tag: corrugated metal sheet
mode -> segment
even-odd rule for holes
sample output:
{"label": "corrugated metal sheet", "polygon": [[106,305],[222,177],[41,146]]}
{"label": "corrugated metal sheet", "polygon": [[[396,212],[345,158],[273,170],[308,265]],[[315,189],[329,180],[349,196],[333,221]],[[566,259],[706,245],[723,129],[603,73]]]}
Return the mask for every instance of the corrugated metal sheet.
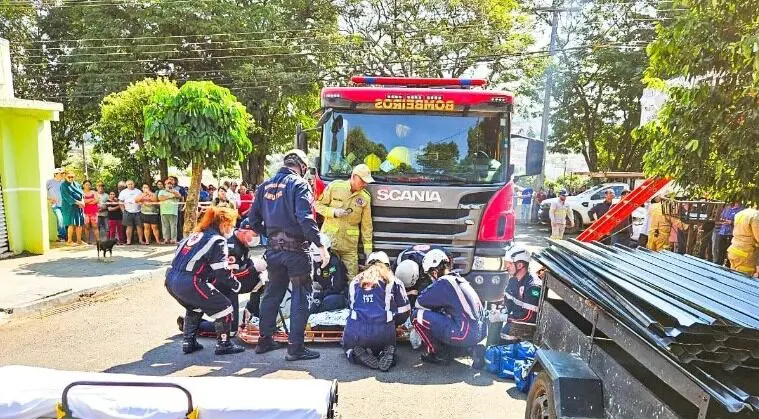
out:
{"label": "corrugated metal sheet", "polygon": [[9,245],[8,235],[6,222],[5,215],[2,192],[2,179],[0,179],[0,258],[6,257],[11,255]]}
{"label": "corrugated metal sheet", "polygon": [[663,350],[672,361],[684,367],[696,377],[700,385],[727,406],[734,406],[737,401],[759,411],[759,303],[759,281],[702,260],[669,252],[653,252],[646,249],[632,249],[622,246],[608,246],[596,242],[592,244],[572,240],[554,242],[535,257],[558,278],[579,292],[597,303],[644,338]]}

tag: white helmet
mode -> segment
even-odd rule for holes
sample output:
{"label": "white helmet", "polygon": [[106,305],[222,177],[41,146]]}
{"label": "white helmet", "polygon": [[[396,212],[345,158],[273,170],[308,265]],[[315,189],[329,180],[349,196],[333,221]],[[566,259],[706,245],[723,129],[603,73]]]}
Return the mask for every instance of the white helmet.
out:
{"label": "white helmet", "polygon": [[369,265],[375,262],[379,262],[383,263],[387,265],[391,265],[390,264],[389,258],[385,252],[381,251],[377,252],[374,252],[369,255],[366,261],[366,264]]}
{"label": "white helmet", "polygon": [[431,249],[424,257],[422,263],[422,268],[425,273],[429,272],[431,269],[439,267],[441,263],[450,262],[450,260],[446,254],[442,250],[438,249]]}
{"label": "white helmet", "polygon": [[507,262],[515,263],[516,262],[523,262],[529,265],[531,258],[529,252],[525,249],[519,246],[512,246],[506,250],[506,256],[505,258]]}
{"label": "white helmet", "polygon": [[417,263],[410,259],[408,259],[401,262],[396,268],[395,272],[395,276],[403,283],[406,288],[409,288],[414,286],[419,277],[419,267]]}

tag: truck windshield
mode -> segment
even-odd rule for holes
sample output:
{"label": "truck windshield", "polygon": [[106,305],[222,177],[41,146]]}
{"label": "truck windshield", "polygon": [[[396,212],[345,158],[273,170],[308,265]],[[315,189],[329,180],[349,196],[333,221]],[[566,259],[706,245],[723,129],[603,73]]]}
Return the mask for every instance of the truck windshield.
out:
{"label": "truck windshield", "polygon": [[506,159],[504,135],[506,122],[501,120],[502,114],[439,115],[435,114],[387,114],[335,112],[325,125],[321,151],[321,175],[328,177],[344,177],[349,175],[353,166],[362,163],[368,164],[377,182],[423,184],[483,184],[504,183],[508,165]]}

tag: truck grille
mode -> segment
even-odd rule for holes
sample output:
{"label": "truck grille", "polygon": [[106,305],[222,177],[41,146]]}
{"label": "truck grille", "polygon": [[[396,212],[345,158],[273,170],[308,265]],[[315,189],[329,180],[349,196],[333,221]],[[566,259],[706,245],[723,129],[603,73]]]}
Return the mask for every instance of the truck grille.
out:
{"label": "truck grille", "polygon": [[432,244],[444,247],[454,255],[454,269],[458,269],[465,273],[471,269],[477,232],[476,224],[480,217],[480,209],[403,208],[397,207],[378,207],[372,209],[374,232],[374,242],[376,250],[385,251],[392,260],[404,249],[414,244]]}

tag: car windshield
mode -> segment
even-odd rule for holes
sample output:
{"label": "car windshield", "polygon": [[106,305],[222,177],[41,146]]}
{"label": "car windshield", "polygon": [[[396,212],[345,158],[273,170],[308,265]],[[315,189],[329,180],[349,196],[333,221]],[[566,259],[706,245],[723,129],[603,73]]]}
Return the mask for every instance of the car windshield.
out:
{"label": "car windshield", "polygon": [[321,175],[329,177],[343,177],[349,175],[353,166],[362,163],[367,164],[377,182],[427,184],[483,184],[504,183],[506,176],[507,168],[503,137],[505,122],[501,125],[501,114],[476,115],[384,114],[335,112],[325,125],[321,153]]}

